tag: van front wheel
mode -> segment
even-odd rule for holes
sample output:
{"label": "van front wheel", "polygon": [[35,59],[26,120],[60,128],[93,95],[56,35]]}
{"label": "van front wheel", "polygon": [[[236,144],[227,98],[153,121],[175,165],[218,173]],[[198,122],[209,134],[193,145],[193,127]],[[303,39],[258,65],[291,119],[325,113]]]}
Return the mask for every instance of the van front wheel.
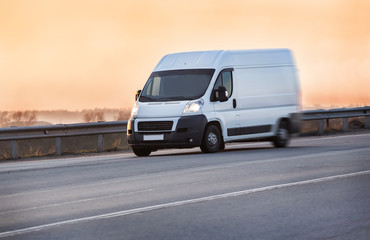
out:
{"label": "van front wheel", "polygon": [[209,125],[211,126],[208,126],[203,137],[202,143],[200,147],[203,153],[213,153],[218,151],[220,147],[221,143],[221,135],[219,130],[218,127],[214,125]]}
{"label": "van front wheel", "polygon": [[288,129],[288,125],[286,121],[285,121],[280,122],[280,123],[273,141],[274,146],[279,148],[284,147],[285,147],[288,145],[290,138],[290,134]]}
{"label": "van front wheel", "polygon": [[147,148],[142,148],[132,147],[132,149],[135,154],[136,155],[140,157],[142,157],[149,156],[151,152],[151,149]]}

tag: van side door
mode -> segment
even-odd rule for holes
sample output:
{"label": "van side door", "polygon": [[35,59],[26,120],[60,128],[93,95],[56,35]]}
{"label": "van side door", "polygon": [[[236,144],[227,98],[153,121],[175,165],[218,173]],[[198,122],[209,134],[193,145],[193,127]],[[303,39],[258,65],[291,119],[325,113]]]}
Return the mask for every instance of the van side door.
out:
{"label": "van side door", "polygon": [[[234,91],[235,87],[235,83],[233,79],[233,68],[229,68],[221,71],[218,76],[215,83],[211,96],[211,101],[213,104],[215,113],[217,117],[223,124],[223,136],[226,141],[230,135],[230,131],[237,131],[239,128],[239,118],[236,103],[236,96],[238,92]],[[226,88],[226,92],[227,100],[221,101],[217,100],[216,95],[215,97],[216,91],[222,87]]]}

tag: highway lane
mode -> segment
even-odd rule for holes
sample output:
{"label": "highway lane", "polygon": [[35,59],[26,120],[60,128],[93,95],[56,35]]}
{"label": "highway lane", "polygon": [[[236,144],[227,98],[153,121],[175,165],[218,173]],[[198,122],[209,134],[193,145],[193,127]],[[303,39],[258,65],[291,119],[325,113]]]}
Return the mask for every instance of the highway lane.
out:
{"label": "highway lane", "polygon": [[0,238],[9,239],[370,239],[370,134],[364,134],[301,138],[293,139],[291,147],[284,149],[272,148],[270,143],[238,143],[227,145],[224,152],[213,154],[202,154],[198,149],[157,151],[147,158],[139,158],[130,153],[44,160],[23,161],[0,164]]}

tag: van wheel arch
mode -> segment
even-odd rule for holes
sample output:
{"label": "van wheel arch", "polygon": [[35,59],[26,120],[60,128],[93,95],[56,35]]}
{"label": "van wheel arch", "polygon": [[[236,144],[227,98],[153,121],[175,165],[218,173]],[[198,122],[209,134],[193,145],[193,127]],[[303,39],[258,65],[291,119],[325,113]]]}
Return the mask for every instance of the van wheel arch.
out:
{"label": "van wheel arch", "polygon": [[220,132],[222,142],[221,140],[221,143],[220,150],[223,150],[225,146],[224,138],[223,134],[223,130],[220,122],[218,121],[212,121],[208,123],[207,126],[210,124],[213,124],[217,126]]}
{"label": "van wheel arch", "polygon": [[288,130],[290,134],[292,134],[291,127],[291,119],[287,117],[281,117],[283,118],[279,118],[276,122],[276,124],[274,129],[275,135],[276,133],[279,128],[280,124],[286,124]]}

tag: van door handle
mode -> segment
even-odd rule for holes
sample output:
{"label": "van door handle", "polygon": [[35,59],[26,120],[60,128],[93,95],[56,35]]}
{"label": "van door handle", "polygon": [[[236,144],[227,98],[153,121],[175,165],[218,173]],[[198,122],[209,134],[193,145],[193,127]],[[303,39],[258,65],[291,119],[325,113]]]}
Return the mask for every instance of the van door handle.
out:
{"label": "van door handle", "polygon": [[237,105],[236,99],[233,99],[233,107],[234,109],[238,106]]}

